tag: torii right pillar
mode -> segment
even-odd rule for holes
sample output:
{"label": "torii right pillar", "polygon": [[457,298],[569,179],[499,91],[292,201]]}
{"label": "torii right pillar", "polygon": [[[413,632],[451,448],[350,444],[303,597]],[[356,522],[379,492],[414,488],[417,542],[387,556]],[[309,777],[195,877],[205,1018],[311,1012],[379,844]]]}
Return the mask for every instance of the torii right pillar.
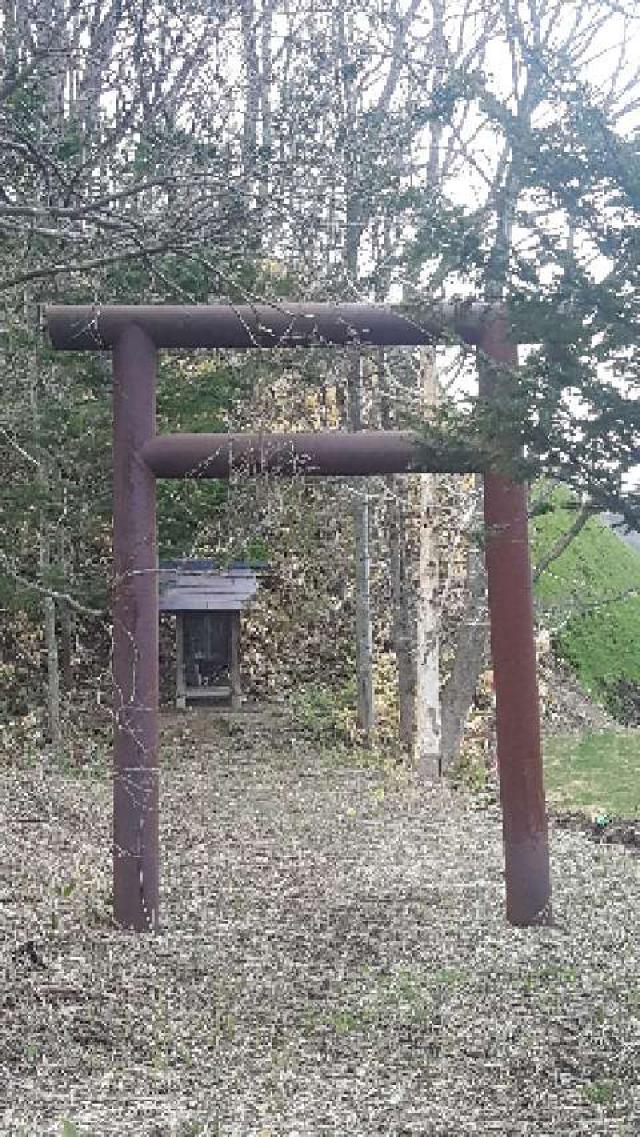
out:
{"label": "torii right pillar", "polygon": [[[485,551],[487,568],[492,660],[496,702],[497,754],[503,824],[507,918],[511,924],[527,926],[552,922],[548,838],[544,791],[531,571],[528,536],[527,485],[513,482],[498,473],[488,472],[484,478]],[[479,366],[481,395],[499,399],[500,369],[517,366],[517,347],[509,341],[506,321],[500,316],[484,327],[479,344],[481,352],[498,366],[494,369],[487,361]]]}

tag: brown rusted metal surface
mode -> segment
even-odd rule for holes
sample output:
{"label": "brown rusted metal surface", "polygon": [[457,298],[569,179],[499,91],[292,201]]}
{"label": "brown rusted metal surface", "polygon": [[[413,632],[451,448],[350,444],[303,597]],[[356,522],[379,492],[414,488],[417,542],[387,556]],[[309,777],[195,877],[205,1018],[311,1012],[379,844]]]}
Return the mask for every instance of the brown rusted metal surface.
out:
{"label": "brown rusted metal surface", "polygon": [[410,472],[432,472],[471,471],[480,469],[479,460],[469,452],[436,452],[412,432],[368,431],[353,433],[334,431],[313,433],[215,434],[180,434],[157,436],[143,446],[140,455],[158,478],[227,478],[234,470],[249,475],[268,473],[287,475],[303,474],[317,476],[354,476]]}
{"label": "brown rusted metal surface", "polygon": [[[543,781],[531,573],[529,551],[526,487],[490,471],[484,478],[484,508],[492,657],[496,699],[497,743],[505,859],[507,919],[515,925],[537,925],[551,921],[551,894],[547,826]],[[486,329],[481,349],[496,362],[507,365],[517,365],[517,350],[508,340],[504,321],[499,320]],[[499,381],[485,375],[481,394],[498,396]]]}
{"label": "brown rusted metal surface", "polygon": [[113,354],[114,392],[113,477],[113,539],[115,582],[113,623],[114,735],[113,895],[115,921],[138,931],[157,929],[159,885],[158,799],[158,623],[155,478],[137,453],[155,432],[156,349],[145,333],[131,323],[115,344]]}
{"label": "brown rusted metal surface", "polygon": [[[166,477],[226,477],[231,470],[349,476],[426,470],[480,470],[478,457],[465,453],[436,456],[413,433],[342,433],[258,436],[198,435],[155,437],[156,348],[187,347],[233,348],[318,346],[334,344],[421,345],[450,328],[502,364],[517,363],[516,349],[508,342],[502,309],[485,305],[439,305],[414,313],[366,305],[284,304],[275,306],[49,307],[46,312],[52,345],[63,350],[114,350],[114,553],[116,577],[114,615],[115,752],[114,757],[114,915],[119,924],[141,931],[158,927],[158,777],[157,750],[158,672],[158,613],[154,475]],[[515,924],[538,924],[551,919],[548,844],[543,784],[527,522],[527,490],[492,472],[485,475],[485,512],[492,650],[497,704],[498,754],[503,815],[508,919]],[[491,383],[484,379],[483,394],[489,395]]]}
{"label": "brown rusted metal surface", "polygon": [[443,303],[403,309],[366,304],[296,303],[282,301],[275,304],[177,306],[173,305],[137,306],[47,306],[44,311],[48,331],[53,347],[65,350],[104,350],[113,347],[124,328],[135,322],[159,348],[259,348],[343,345],[357,343],[381,346],[426,344],[449,329],[474,344],[489,312],[495,310],[481,303]]}

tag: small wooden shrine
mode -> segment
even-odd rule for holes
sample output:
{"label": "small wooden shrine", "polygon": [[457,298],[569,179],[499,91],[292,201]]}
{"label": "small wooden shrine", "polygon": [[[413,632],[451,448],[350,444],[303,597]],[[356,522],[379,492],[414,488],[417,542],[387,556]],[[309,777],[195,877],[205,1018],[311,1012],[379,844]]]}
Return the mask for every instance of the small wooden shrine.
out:
{"label": "small wooden shrine", "polygon": [[257,593],[257,578],[254,569],[240,563],[222,569],[210,560],[161,561],[159,569],[159,606],[161,611],[176,613],[176,707],[183,709],[195,702],[211,703],[226,700],[235,708],[239,705],[241,696],[240,675],[240,613]]}

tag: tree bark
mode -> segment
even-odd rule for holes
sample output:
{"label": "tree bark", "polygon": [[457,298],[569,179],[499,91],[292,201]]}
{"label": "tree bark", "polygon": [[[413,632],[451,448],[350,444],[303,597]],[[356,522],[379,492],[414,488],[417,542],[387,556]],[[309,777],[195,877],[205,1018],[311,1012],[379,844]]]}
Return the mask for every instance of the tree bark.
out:
{"label": "tree bark", "polygon": [[[50,595],[43,595],[43,628],[47,666],[47,723],[49,740],[55,745],[59,745],[61,741],[60,678],[59,657],[56,627],[56,608],[55,599]],[[49,563],[49,553],[48,538],[42,521],[41,525],[40,568],[42,574],[46,573]]]}
{"label": "tree bark", "polygon": [[273,0],[263,0],[262,9],[260,77],[261,143],[260,180],[260,195],[264,204],[268,204],[270,188],[270,171],[272,159],[271,149],[273,140],[271,103],[273,78],[272,69],[272,42]]}
{"label": "tree bark", "polygon": [[479,677],[488,658],[488,623],[486,603],[486,573],[482,548],[472,533],[467,560],[467,582],[466,603],[456,642],[452,670],[442,693],[441,769],[443,773],[451,769],[458,757],[467,719],[475,694]]}
{"label": "tree bark", "polygon": [[[370,592],[369,505],[368,493],[364,489],[356,494],[353,507],[355,553],[356,627],[357,722],[368,745],[375,723],[373,668],[373,641]],[[361,204],[359,194],[359,181],[357,135],[357,106],[349,55],[351,22],[341,10],[338,22],[338,56],[342,65],[344,104],[344,120],[346,143],[344,151],[345,205],[346,232],[344,250],[344,267],[347,287],[351,288],[357,279],[361,226]],[[362,393],[362,359],[357,353],[351,361],[348,371],[348,404],[349,426],[352,431],[360,431],[363,426]]]}
{"label": "tree bark", "polygon": [[[367,491],[363,488],[356,493],[352,510],[354,530],[355,558],[355,613],[357,700],[357,724],[368,743],[375,723],[373,672],[373,641],[370,598],[369,502]],[[351,429],[356,431],[362,428],[362,382],[361,359],[355,355],[349,370],[349,416]]]}
{"label": "tree bark", "polygon": [[407,476],[397,475],[388,478],[387,485],[390,496],[388,507],[389,559],[392,611],[393,645],[396,658],[398,689],[398,731],[400,744],[410,753],[413,746],[415,727],[415,689],[416,685],[415,658],[413,648],[415,616],[414,585],[408,541],[407,527],[409,522],[409,489]]}
{"label": "tree bark", "polygon": [[369,507],[368,498],[364,495],[356,501],[354,508],[354,521],[356,573],[356,661],[358,694],[357,717],[358,725],[368,743],[375,723],[373,676],[373,643],[370,607]]}
{"label": "tree bark", "polygon": [[[419,533],[418,578],[416,614],[416,662],[414,763],[421,777],[432,779],[441,776],[440,644],[439,629],[439,559],[437,535],[437,477],[433,474],[419,475]],[[438,398],[438,387],[433,349],[424,349],[420,369],[421,404],[426,411],[437,404]]]}
{"label": "tree bark", "polygon": [[74,683],[73,658],[74,651],[75,621],[73,610],[69,604],[63,601],[59,601],[60,639],[60,667],[61,675],[67,695],[72,691]]}
{"label": "tree bark", "polygon": [[260,81],[256,27],[256,12],[253,0],[242,0],[240,8],[242,35],[242,51],[245,76],[245,89],[242,145],[243,171],[249,195],[252,198],[255,187],[258,128],[260,112]]}

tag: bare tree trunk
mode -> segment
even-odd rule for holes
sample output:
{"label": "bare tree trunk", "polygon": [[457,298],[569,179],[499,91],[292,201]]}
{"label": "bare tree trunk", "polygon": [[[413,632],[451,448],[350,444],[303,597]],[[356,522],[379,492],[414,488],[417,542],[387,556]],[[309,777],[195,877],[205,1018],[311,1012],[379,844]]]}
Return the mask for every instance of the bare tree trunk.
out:
{"label": "bare tree trunk", "polygon": [[270,171],[272,160],[271,152],[273,139],[271,102],[273,77],[272,70],[272,42],[273,0],[263,0],[262,9],[262,22],[260,42],[261,46],[261,63],[259,88],[260,92],[261,128],[260,194],[264,203],[268,202],[270,187]]}
{"label": "bare tree trunk", "polygon": [[[414,619],[412,562],[407,537],[408,515],[410,511],[410,478],[406,475],[391,475],[385,478],[386,492],[386,518],[392,642],[396,663],[398,703],[398,735],[401,746],[410,754],[413,745],[415,716],[415,659],[413,651],[413,638]],[[380,349],[378,360],[378,393],[380,401],[379,423],[382,429],[391,430],[395,424],[385,361],[384,349]]]}
{"label": "bare tree trunk", "polygon": [[[68,30],[64,25],[64,0],[54,0],[54,4],[46,3],[40,4],[39,17],[40,27],[46,28],[49,22],[64,29],[56,46],[58,55],[47,77],[43,91],[44,109],[43,120],[54,137],[62,138],[65,125],[65,91],[69,62],[67,38]],[[49,738],[54,745],[59,745],[62,735],[61,727],[60,662],[56,623],[57,610],[55,598],[51,595],[43,595],[43,626],[47,663],[47,713]],[[40,546],[39,553],[40,571],[44,584],[51,561],[52,544],[48,520],[43,511],[40,518]],[[47,455],[39,449],[39,477],[42,485],[50,494],[52,481],[51,464]],[[34,412],[34,420],[38,422],[38,375],[41,365],[36,349],[33,356],[34,375],[32,385]],[[50,203],[60,194],[52,195],[51,187],[43,187],[43,194]],[[29,324],[33,327],[36,322],[32,315]],[[30,297],[26,303],[30,307]]]}
{"label": "bare tree trunk", "polygon": [[356,501],[354,511],[355,554],[356,560],[356,659],[358,694],[357,717],[358,725],[368,742],[375,723],[373,688],[373,643],[370,607],[369,507],[368,499],[365,494],[361,500]]}
{"label": "bare tree trunk", "polygon": [[[432,474],[419,475],[419,536],[416,626],[415,738],[414,743],[414,763],[421,777],[436,779],[441,773],[440,651],[438,598],[439,584],[439,555],[436,531],[437,477]],[[422,353],[420,373],[421,403],[426,411],[438,402],[438,386],[435,365],[435,352],[427,347]]]}
{"label": "bare tree trunk", "polygon": [[[486,574],[483,549],[472,532],[467,559],[467,583],[466,602],[456,641],[452,670],[442,693],[442,722],[441,767],[443,772],[450,770],[458,757],[467,719],[475,694],[479,677],[488,658],[488,624],[486,604]],[[474,515],[478,517],[478,506]]]}
{"label": "bare tree trunk", "polygon": [[[55,598],[46,594],[43,598],[43,626],[47,663],[47,718],[49,739],[55,746],[61,742],[60,679],[58,644],[56,632],[56,609]],[[40,536],[40,571],[44,577],[49,564],[49,543],[46,531],[46,523],[42,520]]]}
{"label": "bare tree trunk", "polygon": [[396,658],[398,686],[398,734],[401,745],[410,753],[413,743],[415,728],[415,655],[413,650],[415,606],[413,602],[413,578],[407,536],[409,501],[409,488],[407,476],[390,476],[387,480],[389,495],[387,512],[389,541],[389,569],[391,590],[393,645]]}
{"label": "bare tree trunk", "polygon": [[[354,541],[355,545],[355,598],[357,701],[357,724],[368,742],[375,723],[373,677],[373,641],[370,598],[369,504],[368,493],[364,489],[357,492],[353,504]],[[359,355],[352,360],[349,372],[349,416],[351,429],[356,431],[362,428],[362,379],[361,360]]]}
{"label": "bare tree trunk", "polygon": [[[390,584],[393,650],[396,660],[398,707],[398,737],[401,746],[409,757],[413,753],[416,719],[416,668],[415,635],[417,611],[416,590],[417,569],[416,554],[416,499],[417,477],[410,475],[392,475],[385,479],[387,490],[388,567]],[[393,401],[390,397],[389,378],[386,372],[384,352],[382,351],[378,371],[378,385],[380,396],[380,424],[383,429],[393,429],[397,421],[392,409]]]}
{"label": "bare tree trunk", "polygon": [[398,674],[399,716],[399,737],[402,744],[410,754],[415,735],[416,685],[416,658],[414,648],[414,633],[416,608],[414,583],[407,537],[409,489],[406,479],[401,488],[405,500],[400,502],[399,579],[399,591],[397,611],[397,648]]}
{"label": "bare tree trunk", "polygon": [[260,84],[255,6],[253,0],[242,0],[240,8],[242,32],[242,41],[243,63],[245,74],[245,93],[242,144],[243,170],[246,184],[251,198],[255,187],[258,127],[260,112]]}
{"label": "bare tree trunk", "polygon": [[73,663],[75,628],[75,620],[73,611],[70,605],[64,601],[58,601],[58,607],[60,626],[60,670],[67,696],[72,691],[74,679],[73,670]]}
{"label": "bare tree trunk", "polygon": [[[353,512],[355,550],[356,622],[357,718],[358,725],[368,743],[375,723],[373,672],[373,641],[370,594],[369,505],[368,493],[363,489],[354,497]],[[338,57],[342,65],[344,126],[347,142],[344,152],[345,207],[346,233],[344,251],[344,269],[348,287],[351,288],[357,279],[362,217],[362,208],[359,193],[357,130],[357,97],[353,82],[349,48],[352,32],[352,19],[345,20],[345,11],[340,11],[337,26]],[[353,432],[363,428],[362,400],[363,390],[362,361],[359,355],[353,357],[348,373],[348,404],[349,426]]]}
{"label": "bare tree trunk", "polygon": [[[59,644],[59,651],[60,673],[64,691],[69,695],[73,687],[73,663],[75,628],[75,614],[70,604],[61,598],[56,598],[58,620],[60,629]],[[65,528],[61,525],[58,532],[57,549],[57,557],[65,580],[71,580],[69,548],[66,538]],[[66,488],[63,492],[64,507],[63,511],[66,517],[67,507]]]}
{"label": "bare tree trunk", "polygon": [[60,698],[60,677],[56,631],[56,619],[55,602],[52,597],[45,596],[43,601],[44,613],[44,627],[47,656],[47,707],[48,731],[51,742],[55,745],[59,745],[62,736],[61,727]]}
{"label": "bare tree trunk", "polygon": [[[54,596],[43,594],[43,631],[46,654],[47,676],[47,712],[48,734],[51,742],[57,745],[61,739],[60,688],[60,678],[59,655],[56,628],[56,605]],[[50,563],[50,543],[47,519],[41,511],[39,527],[39,568],[42,581],[46,586],[46,578]],[[43,488],[48,488],[47,471],[44,456],[41,452],[39,456],[38,479]],[[36,377],[34,373],[31,396],[32,411],[37,424],[38,416]],[[34,359],[34,372],[37,370],[37,360]]]}

